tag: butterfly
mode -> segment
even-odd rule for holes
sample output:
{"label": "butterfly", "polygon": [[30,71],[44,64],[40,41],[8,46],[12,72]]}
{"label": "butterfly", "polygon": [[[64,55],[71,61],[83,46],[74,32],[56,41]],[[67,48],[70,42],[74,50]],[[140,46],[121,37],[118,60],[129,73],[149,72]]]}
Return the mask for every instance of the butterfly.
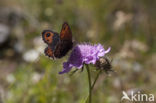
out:
{"label": "butterfly", "polygon": [[69,50],[71,50],[73,46],[72,37],[72,33],[70,28],[67,22],[65,22],[64,24],[63,22],[62,28],[59,36],[59,33],[49,30],[44,30],[42,33],[42,38],[44,42],[49,46],[45,48],[44,52],[46,56],[50,56],[49,57],[54,59],[55,58],[61,58],[67,54]]}

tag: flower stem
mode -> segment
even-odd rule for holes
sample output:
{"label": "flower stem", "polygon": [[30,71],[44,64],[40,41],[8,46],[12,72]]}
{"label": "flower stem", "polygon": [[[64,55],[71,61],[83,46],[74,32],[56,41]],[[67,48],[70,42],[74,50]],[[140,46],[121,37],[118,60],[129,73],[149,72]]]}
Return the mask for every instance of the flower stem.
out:
{"label": "flower stem", "polygon": [[87,74],[88,72],[88,77],[89,89],[89,103],[93,102],[92,101],[92,90],[91,81],[91,77],[89,67],[86,63]]}
{"label": "flower stem", "polygon": [[103,70],[99,70],[99,71],[91,87],[91,89],[93,89],[96,82],[100,75],[102,71]]}

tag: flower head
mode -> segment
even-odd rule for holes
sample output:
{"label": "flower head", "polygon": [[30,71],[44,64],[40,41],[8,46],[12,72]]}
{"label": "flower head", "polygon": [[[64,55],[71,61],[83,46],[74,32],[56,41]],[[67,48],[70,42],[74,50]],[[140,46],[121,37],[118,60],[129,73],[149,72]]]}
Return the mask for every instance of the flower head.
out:
{"label": "flower head", "polygon": [[79,69],[83,67],[83,64],[95,64],[98,59],[99,61],[99,58],[103,56],[110,51],[110,49],[109,47],[106,51],[101,44],[94,45],[86,44],[80,44],[76,46],[75,46],[71,53],[70,57],[69,57],[68,61],[63,63],[63,70],[60,72],[58,73],[61,74],[66,73],[70,71],[73,68],[71,67],[75,67]]}

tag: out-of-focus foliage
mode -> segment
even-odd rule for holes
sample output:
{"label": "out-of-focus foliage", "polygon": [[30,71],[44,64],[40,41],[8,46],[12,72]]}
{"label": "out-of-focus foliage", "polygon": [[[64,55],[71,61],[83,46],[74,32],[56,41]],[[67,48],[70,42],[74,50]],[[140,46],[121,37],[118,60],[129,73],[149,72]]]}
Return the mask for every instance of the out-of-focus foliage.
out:
{"label": "out-of-focus foliage", "polygon": [[58,73],[62,68],[62,63],[66,60],[68,56],[54,61],[44,56],[43,52],[45,47],[45,45],[41,39],[41,32],[45,29],[50,29],[59,33],[63,22],[67,21],[71,27],[73,35],[73,39],[78,43],[83,42],[99,43],[104,44],[105,49],[110,45],[112,48],[111,53],[107,56],[111,57],[113,68],[117,73],[116,75],[112,74],[109,78],[106,74],[101,75],[93,92],[93,103],[118,103],[120,102],[123,90],[128,91],[135,90],[139,90],[144,93],[152,93],[156,96],[156,83],[155,79],[156,67],[155,60],[156,62],[156,28],[156,1],[154,0],[1,0],[0,3],[0,103],[84,103],[85,100],[88,94],[88,85],[86,71],[77,73],[72,76],[66,75],[59,75]]}

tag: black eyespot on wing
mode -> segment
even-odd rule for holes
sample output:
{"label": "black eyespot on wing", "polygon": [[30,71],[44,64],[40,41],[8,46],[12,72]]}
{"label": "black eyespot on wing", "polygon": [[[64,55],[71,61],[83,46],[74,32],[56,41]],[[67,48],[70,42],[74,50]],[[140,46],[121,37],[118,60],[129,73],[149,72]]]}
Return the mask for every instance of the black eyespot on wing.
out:
{"label": "black eyespot on wing", "polygon": [[54,40],[54,36],[57,35],[59,36],[58,33],[54,32],[50,30],[44,30],[42,33],[42,38],[45,43],[49,45],[51,45],[52,44]]}
{"label": "black eyespot on wing", "polygon": [[49,37],[50,35],[50,33],[48,33],[47,32],[46,37]]}

